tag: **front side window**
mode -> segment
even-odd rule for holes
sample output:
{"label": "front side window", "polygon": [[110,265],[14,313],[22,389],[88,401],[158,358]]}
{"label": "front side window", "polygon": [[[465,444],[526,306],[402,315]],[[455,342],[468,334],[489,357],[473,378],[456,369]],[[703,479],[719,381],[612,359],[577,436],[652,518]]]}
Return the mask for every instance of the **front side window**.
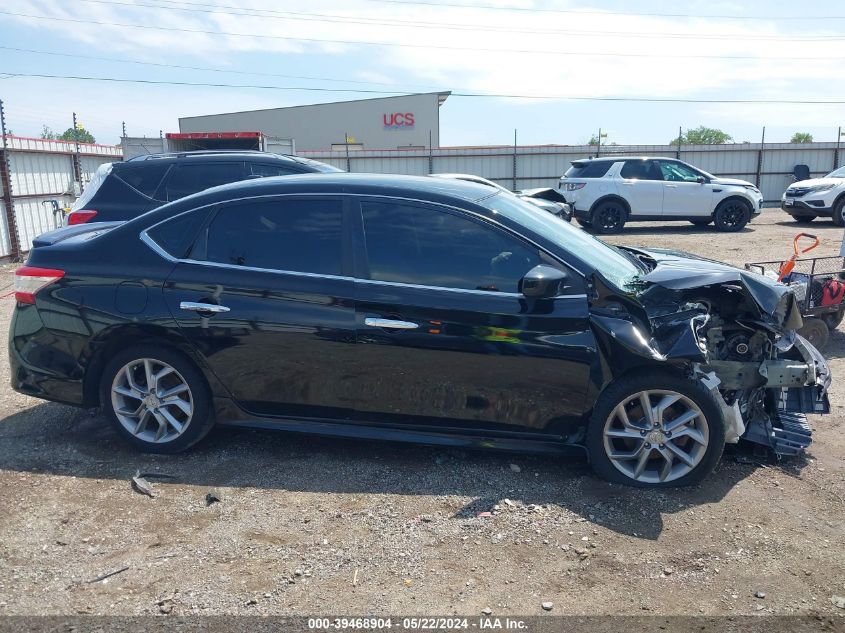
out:
{"label": "front side window", "polygon": [[215,163],[187,164],[178,165],[171,173],[166,184],[167,201],[173,201],[209,188],[241,180],[243,179],[243,164],[239,162],[225,163],[213,162]]}
{"label": "front side window", "polygon": [[622,179],[645,180],[662,180],[663,176],[655,161],[649,160],[630,160],[625,163],[620,173]]}
{"label": "front side window", "polygon": [[204,255],[205,260],[229,265],[286,271],[338,275],[342,274],[342,202],[336,199],[286,200],[256,201],[231,204],[220,209],[195,247],[195,251]]}
{"label": "front side window", "polygon": [[659,161],[660,170],[664,181],[681,182],[697,182],[698,178],[702,176],[702,174],[683,164],[671,161]]}
{"label": "front side window", "polygon": [[496,194],[477,202],[538,235],[542,235],[553,243],[564,253],[568,253],[586,263],[599,272],[618,287],[624,289],[636,279],[643,271],[635,262],[622,251],[605,243],[586,232],[558,219],[548,213],[538,213],[536,207],[514,196]]}
{"label": "front side window", "polygon": [[540,263],[540,255],[537,249],[502,231],[473,220],[448,213],[402,203],[364,202],[362,206],[363,219],[370,278],[374,280],[440,287],[517,293],[520,279],[532,268]]}

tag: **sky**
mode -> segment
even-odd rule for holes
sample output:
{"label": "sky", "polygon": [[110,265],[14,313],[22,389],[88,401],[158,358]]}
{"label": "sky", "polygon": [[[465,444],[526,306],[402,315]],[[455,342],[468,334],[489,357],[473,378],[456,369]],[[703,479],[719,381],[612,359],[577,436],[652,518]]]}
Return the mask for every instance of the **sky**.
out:
{"label": "sky", "polygon": [[[787,143],[794,132],[810,132],[816,141],[835,141],[839,125],[845,127],[845,10],[840,1],[727,1],[497,0],[8,0],[0,5],[0,98],[4,102],[7,126],[17,135],[38,136],[44,124],[60,133],[71,126],[72,112],[100,143],[118,143],[123,121],[130,137],[178,130],[178,117],[344,100],[413,92],[454,91],[441,110],[441,146],[510,144],[517,129],[519,144],[582,144],[601,128],[610,144],[662,144],[676,137],[679,130],[703,125],[723,129],[737,141],[759,141],[766,126],[766,141]],[[69,76],[129,80],[120,82],[73,79]],[[625,101],[632,98],[690,101],[650,102]],[[237,87],[171,84],[229,84]],[[725,101],[765,101],[770,103],[729,103]],[[788,101],[841,103],[782,103]]]}

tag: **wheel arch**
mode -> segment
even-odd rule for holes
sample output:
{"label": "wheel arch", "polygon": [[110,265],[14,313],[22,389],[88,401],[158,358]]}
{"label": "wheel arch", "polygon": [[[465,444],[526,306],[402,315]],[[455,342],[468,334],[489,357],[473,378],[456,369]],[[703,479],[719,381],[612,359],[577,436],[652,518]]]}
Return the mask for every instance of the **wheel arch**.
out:
{"label": "wheel arch", "polygon": [[90,341],[83,354],[82,361],[85,368],[83,382],[83,406],[93,408],[101,405],[99,388],[103,371],[111,359],[122,350],[139,345],[155,345],[169,349],[184,356],[195,365],[203,376],[212,395],[218,395],[223,389],[204,361],[183,337],[166,328],[149,324],[123,324],[106,330]]}
{"label": "wheel arch", "polygon": [[590,219],[592,219],[592,214],[598,206],[606,202],[613,201],[620,203],[624,208],[627,215],[630,219],[631,213],[631,208],[629,203],[621,196],[619,194],[611,193],[603,196],[594,201],[590,208],[589,213]]}
{"label": "wheel arch", "polygon": [[730,201],[737,201],[743,203],[747,208],[750,215],[754,213],[754,207],[753,202],[741,194],[733,193],[718,201],[718,202],[714,207],[711,216],[715,217],[716,210],[722,205]]}

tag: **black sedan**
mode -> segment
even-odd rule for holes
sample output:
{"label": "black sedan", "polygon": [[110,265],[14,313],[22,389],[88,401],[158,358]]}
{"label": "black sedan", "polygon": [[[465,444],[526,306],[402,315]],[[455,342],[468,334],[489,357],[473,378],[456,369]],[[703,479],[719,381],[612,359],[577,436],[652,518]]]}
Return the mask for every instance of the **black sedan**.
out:
{"label": "black sedan", "polygon": [[163,453],[182,451],[202,439],[215,424],[246,425],[328,435],[545,452],[585,451],[597,473],[614,481],[644,486],[682,485],[698,481],[714,468],[727,441],[753,440],[781,454],[797,454],[811,442],[805,414],[827,412],[830,375],[822,355],[793,331],[802,324],[790,290],[761,276],[677,252],[614,248],[520,200],[476,184],[442,179],[325,173],[227,184],[174,202],[125,223],[90,223],[41,235],[16,277],[16,306],[9,341],[13,388],[36,397],[89,407],[103,406],[118,432],[140,450]]}

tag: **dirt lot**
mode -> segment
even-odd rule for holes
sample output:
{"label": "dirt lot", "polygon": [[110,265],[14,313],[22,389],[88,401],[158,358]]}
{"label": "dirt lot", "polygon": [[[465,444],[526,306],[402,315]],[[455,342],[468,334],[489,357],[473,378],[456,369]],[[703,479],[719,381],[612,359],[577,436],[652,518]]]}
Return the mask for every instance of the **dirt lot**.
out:
{"label": "dirt lot", "polygon": [[[833,414],[813,419],[817,437],[806,458],[777,465],[726,454],[716,472],[697,488],[645,493],[594,479],[583,461],[301,437],[264,431],[218,430],[192,452],[176,457],[151,457],[129,451],[99,415],[25,397],[11,392],[5,353],[0,363],[0,614],[392,614],[478,614],[487,607],[495,614],[542,614],[541,602],[554,602],[552,614],[749,614],[844,613],[833,597],[845,595],[845,386],[845,334],[834,333],[826,353],[839,380],[832,392]],[[783,256],[796,229],[778,210],[768,210],[747,231],[730,235],[679,224],[632,224],[616,242],[680,248],[735,263]],[[819,254],[836,254],[843,232],[826,221],[811,226],[825,241]],[[155,499],[134,493],[128,481],[137,470],[151,474]],[[9,292],[12,266],[0,271],[0,294]],[[14,304],[7,298],[0,303],[4,331]],[[205,496],[214,487],[223,501],[206,507]],[[125,567],[125,571],[101,581],[92,580]]]}

